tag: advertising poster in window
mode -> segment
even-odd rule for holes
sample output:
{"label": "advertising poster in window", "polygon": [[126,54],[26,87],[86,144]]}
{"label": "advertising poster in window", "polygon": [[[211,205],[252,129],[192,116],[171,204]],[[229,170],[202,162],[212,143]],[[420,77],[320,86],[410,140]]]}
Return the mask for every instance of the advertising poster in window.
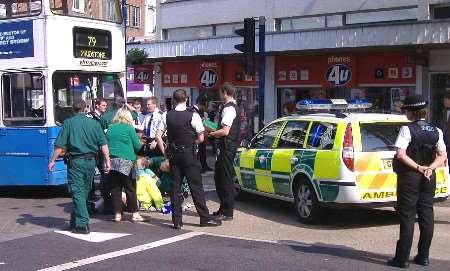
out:
{"label": "advertising poster in window", "polygon": [[33,28],[33,21],[20,21],[18,22],[5,23],[1,24],[0,39],[0,59],[10,59],[19,58],[34,57]]}

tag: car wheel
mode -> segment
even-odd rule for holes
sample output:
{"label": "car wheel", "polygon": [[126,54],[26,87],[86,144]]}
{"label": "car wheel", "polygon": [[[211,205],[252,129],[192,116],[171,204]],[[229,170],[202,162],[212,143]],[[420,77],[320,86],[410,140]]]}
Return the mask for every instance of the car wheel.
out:
{"label": "car wheel", "polygon": [[297,186],[297,189],[295,195],[295,209],[300,221],[306,224],[313,224],[317,222],[320,218],[323,212],[322,208],[319,204],[317,197],[313,188],[309,181],[301,180]]}

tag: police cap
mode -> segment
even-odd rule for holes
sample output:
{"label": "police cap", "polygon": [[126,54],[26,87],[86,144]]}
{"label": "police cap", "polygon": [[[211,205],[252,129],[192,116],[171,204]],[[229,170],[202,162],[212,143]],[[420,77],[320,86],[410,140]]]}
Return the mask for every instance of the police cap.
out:
{"label": "police cap", "polygon": [[427,107],[428,103],[422,96],[418,95],[413,95],[415,96],[409,96],[405,99],[402,107],[400,109],[412,111],[416,111]]}

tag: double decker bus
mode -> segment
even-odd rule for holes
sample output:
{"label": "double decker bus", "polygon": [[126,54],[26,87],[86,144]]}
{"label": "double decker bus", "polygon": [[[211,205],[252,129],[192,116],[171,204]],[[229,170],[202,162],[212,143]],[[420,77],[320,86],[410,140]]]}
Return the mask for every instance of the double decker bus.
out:
{"label": "double decker bus", "polygon": [[64,120],[73,115],[72,105],[81,99],[91,106],[96,98],[105,98],[110,104],[118,97],[124,97],[123,87],[126,83],[125,62],[125,30],[122,21],[122,8],[120,0],[0,0],[0,186],[45,185],[61,185],[66,183],[66,168],[62,160],[58,159],[53,172],[47,172],[47,165],[53,149],[53,145]]}

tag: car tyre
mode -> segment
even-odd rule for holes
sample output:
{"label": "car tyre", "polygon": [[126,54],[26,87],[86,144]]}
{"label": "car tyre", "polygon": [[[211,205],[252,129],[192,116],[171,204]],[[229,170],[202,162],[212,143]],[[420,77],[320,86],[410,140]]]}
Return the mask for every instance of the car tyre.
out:
{"label": "car tyre", "polygon": [[323,214],[323,208],[319,204],[315,191],[310,182],[302,178],[296,187],[295,196],[294,206],[298,217],[301,222],[307,224],[313,224],[319,221]]}

